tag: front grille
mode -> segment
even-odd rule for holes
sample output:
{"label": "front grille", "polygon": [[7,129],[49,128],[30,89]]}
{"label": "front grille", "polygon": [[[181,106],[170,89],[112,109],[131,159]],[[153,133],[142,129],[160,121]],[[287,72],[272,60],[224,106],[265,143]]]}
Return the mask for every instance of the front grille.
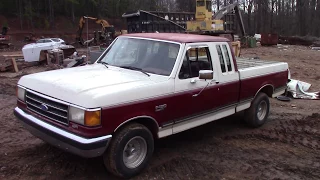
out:
{"label": "front grille", "polygon": [[64,124],[68,124],[68,105],[63,104],[49,99],[45,98],[45,96],[40,96],[34,93],[27,91],[26,94],[26,100],[27,108],[31,111],[42,116],[47,118]]}

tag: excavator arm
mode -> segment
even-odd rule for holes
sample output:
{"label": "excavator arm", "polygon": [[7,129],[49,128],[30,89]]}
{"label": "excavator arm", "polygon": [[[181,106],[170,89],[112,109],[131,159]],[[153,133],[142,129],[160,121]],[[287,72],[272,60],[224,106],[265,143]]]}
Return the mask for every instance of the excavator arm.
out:
{"label": "excavator arm", "polygon": [[239,23],[241,32],[244,37],[246,34],[242,17],[238,4],[240,3],[236,2],[234,3],[224,7],[218,11],[213,15],[213,19],[221,19],[227,14],[233,11],[234,9]]}
{"label": "excavator arm", "polygon": [[79,21],[79,24],[77,32],[76,40],[79,42],[81,42],[81,38],[83,29],[85,22],[84,17],[81,17]]}
{"label": "excavator arm", "polygon": [[[107,20],[92,17],[84,16],[82,16],[79,21],[79,27],[78,27],[76,40],[82,44],[83,40],[82,37],[82,33],[84,26],[86,22],[86,19],[89,19],[95,21],[96,24],[100,24],[102,28],[102,32],[109,32],[110,30],[110,28],[113,29],[113,25],[110,25]],[[115,33],[113,32],[112,31],[111,29],[111,32],[112,33]]]}

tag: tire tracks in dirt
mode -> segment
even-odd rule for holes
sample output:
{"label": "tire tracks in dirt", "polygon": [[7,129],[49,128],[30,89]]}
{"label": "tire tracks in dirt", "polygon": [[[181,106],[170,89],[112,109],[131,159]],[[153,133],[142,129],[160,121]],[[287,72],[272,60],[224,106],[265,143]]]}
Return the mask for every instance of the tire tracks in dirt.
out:
{"label": "tire tracks in dirt", "polygon": [[230,136],[226,136],[225,139],[236,139],[253,138],[257,138],[263,140],[275,141],[279,141],[285,143],[297,145],[301,145],[315,150],[320,150],[320,123],[319,118],[320,120],[320,115],[316,113],[312,115],[300,120],[281,120],[275,121],[275,125],[271,128],[265,129],[262,128],[250,134],[243,134]]}
{"label": "tire tracks in dirt", "polygon": [[[319,131],[320,127],[319,114],[315,114],[302,118],[295,116],[286,116],[293,119],[278,119],[285,116],[275,115],[276,119],[272,119],[269,125],[250,131],[240,131],[238,134],[234,132],[230,135],[222,133],[216,135],[213,133],[202,131],[201,128],[193,132],[185,133],[177,137],[169,138],[165,140],[167,144],[161,142],[158,148],[160,151],[153,163],[138,179],[148,179],[151,177],[157,177],[153,179],[256,179],[320,179],[320,172],[317,170],[320,168],[319,139]],[[203,129],[219,130],[221,124],[217,123],[210,128]],[[203,132],[204,135],[195,135],[195,132]],[[189,138],[194,140],[188,142],[182,142]],[[173,145],[168,145],[172,141],[177,143]],[[160,152],[164,149],[168,150]],[[181,174],[185,175],[182,178]]]}

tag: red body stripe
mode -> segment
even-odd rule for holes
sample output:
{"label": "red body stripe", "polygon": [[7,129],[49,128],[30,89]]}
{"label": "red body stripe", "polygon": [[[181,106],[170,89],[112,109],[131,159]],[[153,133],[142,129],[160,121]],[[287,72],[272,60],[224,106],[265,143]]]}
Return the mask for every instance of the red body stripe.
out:
{"label": "red body stripe", "polygon": [[[197,97],[193,97],[193,95],[198,93],[201,89],[199,89],[157,97],[130,103],[110,107],[102,108],[102,122],[101,126],[91,128],[77,125],[77,129],[71,126],[75,123],[70,122],[69,126],[66,126],[35,114],[31,112],[34,116],[42,119],[56,126],[81,136],[90,138],[110,134],[122,123],[129,119],[139,116],[149,116],[155,119],[160,126],[168,122],[172,122],[174,120],[180,120],[189,116],[203,112],[213,110],[231,104],[237,103],[239,99],[239,90],[241,89],[240,96],[240,101],[249,98],[254,97],[258,90],[263,86],[267,84],[270,84],[277,88],[284,86],[287,80],[287,71],[284,72],[271,74],[247,79],[241,81],[241,88],[240,87],[240,82],[238,81],[222,84],[218,84],[206,89]],[[166,104],[168,106],[162,111],[156,112],[155,106]],[[18,106],[25,109],[25,105],[18,101]]]}

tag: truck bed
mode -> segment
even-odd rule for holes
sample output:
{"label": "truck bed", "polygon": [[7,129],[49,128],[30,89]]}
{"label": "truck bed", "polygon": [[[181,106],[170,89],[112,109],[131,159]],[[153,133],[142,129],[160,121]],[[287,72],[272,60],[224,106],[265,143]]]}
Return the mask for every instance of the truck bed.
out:
{"label": "truck bed", "polygon": [[239,70],[242,69],[250,68],[252,67],[263,66],[272,64],[276,64],[280,62],[274,61],[269,61],[258,59],[241,58],[237,58],[237,65]]}
{"label": "truck bed", "polygon": [[241,58],[237,58],[237,62],[238,70],[240,74],[240,79],[242,79],[259,76],[275,73],[280,72],[286,71],[288,68],[288,64],[283,62],[273,61],[272,61],[257,59]]}

